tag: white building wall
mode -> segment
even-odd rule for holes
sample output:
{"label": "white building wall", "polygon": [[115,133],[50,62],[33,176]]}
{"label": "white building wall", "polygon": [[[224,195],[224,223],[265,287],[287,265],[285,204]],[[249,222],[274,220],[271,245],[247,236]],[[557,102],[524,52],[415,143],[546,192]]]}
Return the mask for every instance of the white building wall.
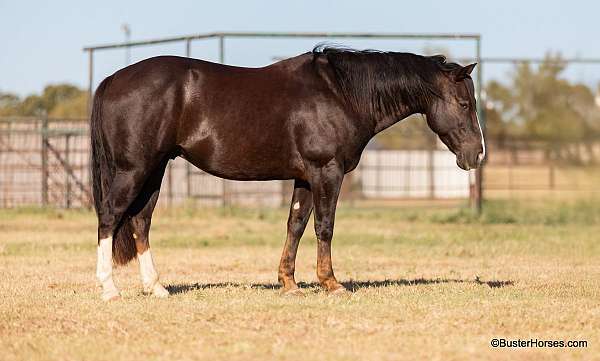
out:
{"label": "white building wall", "polygon": [[413,150],[368,150],[363,153],[359,171],[362,190],[365,197],[370,198],[464,198],[469,196],[469,177],[468,172],[459,169],[455,162],[455,156],[446,150],[434,150],[431,155],[429,151]]}

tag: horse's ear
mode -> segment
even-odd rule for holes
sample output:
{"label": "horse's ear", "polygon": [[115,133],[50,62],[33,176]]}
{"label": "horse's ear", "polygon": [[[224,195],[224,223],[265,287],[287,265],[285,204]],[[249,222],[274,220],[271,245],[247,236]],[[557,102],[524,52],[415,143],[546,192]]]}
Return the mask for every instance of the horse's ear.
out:
{"label": "horse's ear", "polygon": [[455,81],[461,81],[465,79],[470,76],[471,73],[477,64],[478,63],[472,63],[472,64],[462,67],[458,69],[454,72]]}

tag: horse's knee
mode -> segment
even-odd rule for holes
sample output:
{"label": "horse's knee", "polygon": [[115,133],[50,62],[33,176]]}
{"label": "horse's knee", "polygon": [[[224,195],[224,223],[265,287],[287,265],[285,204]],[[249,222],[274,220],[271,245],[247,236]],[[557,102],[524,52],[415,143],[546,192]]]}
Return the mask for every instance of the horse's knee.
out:
{"label": "horse's knee", "polygon": [[330,242],[333,236],[333,225],[328,223],[329,222],[322,222],[324,223],[318,225],[316,231],[316,235],[319,241],[328,242]]}

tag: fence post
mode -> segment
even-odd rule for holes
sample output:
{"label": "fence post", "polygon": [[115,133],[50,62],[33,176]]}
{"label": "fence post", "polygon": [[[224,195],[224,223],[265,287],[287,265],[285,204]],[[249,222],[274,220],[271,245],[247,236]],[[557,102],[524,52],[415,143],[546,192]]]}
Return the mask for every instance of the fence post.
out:
{"label": "fence post", "polygon": [[468,170],[469,184],[469,202],[470,208],[474,211],[476,211],[476,199],[475,188],[476,179],[475,172],[474,170],[470,170],[469,172]]}
{"label": "fence post", "polygon": [[42,204],[45,208],[49,203],[48,190],[48,179],[49,175],[48,162],[48,119],[45,114],[42,119],[41,136],[41,174],[41,178]]}
{"label": "fence post", "polygon": [[92,117],[91,116],[93,103],[93,80],[94,58],[94,50],[89,48],[88,53],[88,91],[87,104],[88,118]]}
{"label": "fence post", "polygon": [[[482,137],[485,135],[485,106],[483,98],[482,100],[483,88],[483,63],[481,55],[481,36],[479,35],[476,41],[476,59],[478,64],[477,75],[477,101],[478,105],[477,110],[477,114]],[[482,210],[483,192],[483,164],[470,174],[471,180],[471,205],[477,214],[481,214]]]}
{"label": "fence post", "polygon": [[428,164],[429,186],[429,198],[434,200],[435,196],[435,166],[434,162],[436,139],[430,136],[430,139],[428,153]]}
{"label": "fence post", "polygon": [[280,206],[284,208],[288,205],[289,200],[287,199],[288,197],[288,191],[290,187],[289,186],[290,181],[287,181],[283,180],[278,182],[281,184],[280,193],[281,200],[280,201]]}
{"label": "fence post", "polygon": [[475,170],[475,207],[477,214],[481,214],[482,210],[482,206],[483,198],[482,194],[483,190],[483,170],[482,165]]}
{"label": "fence post", "polygon": [[549,186],[551,190],[554,190],[555,188],[555,160],[554,162],[555,157],[554,157],[551,152],[549,158],[548,156],[549,162]]}
{"label": "fence post", "polygon": [[376,197],[383,197],[382,194],[383,190],[381,189],[383,188],[381,178],[382,180],[382,174],[381,176],[382,168],[381,155],[381,151],[382,150],[379,149],[375,150],[376,158],[375,174],[376,178],[375,186],[376,192],[375,191]]}
{"label": "fence post", "polygon": [[[94,93],[93,84],[94,79],[93,75],[94,65],[94,50],[89,48],[88,53],[88,81],[87,112],[88,118],[87,116],[88,124],[91,120],[91,116],[93,104],[93,97]],[[90,191],[89,204],[90,209],[94,203],[93,194],[93,178],[92,174],[93,170],[92,155],[91,145],[88,153],[89,158],[87,170],[88,174],[88,186]]]}
{"label": "fence post", "polygon": [[231,205],[232,198],[231,191],[231,190],[229,186],[229,181],[225,179],[222,179],[222,191],[223,189],[222,198],[222,205],[226,207],[232,206]]}
{"label": "fence post", "polygon": [[224,35],[220,35],[219,38],[219,62],[222,64],[224,64],[225,60],[225,39]]}
{"label": "fence post", "polygon": [[65,206],[68,210],[71,206],[71,185],[70,174],[68,170],[70,167],[70,134],[65,134],[65,164],[67,165],[67,169],[65,171]]}

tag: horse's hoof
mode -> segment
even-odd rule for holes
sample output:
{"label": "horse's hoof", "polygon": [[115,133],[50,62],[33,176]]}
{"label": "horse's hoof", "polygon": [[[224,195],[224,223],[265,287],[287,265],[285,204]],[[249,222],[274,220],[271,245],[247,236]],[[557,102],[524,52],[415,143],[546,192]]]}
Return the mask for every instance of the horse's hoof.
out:
{"label": "horse's hoof", "polygon": [[153,289],[152,295],[155,297],[160,298],[166,298],[170,295],[168,291],[159,283],[156,283]]}
{"label": "horse's hoof", "polygon": [[342,286],[333,290],[329,291],[329,296],[342,297],[346,297],[351,295],[351,293],[344,287]]}
{"label": "horse's hoof", "polygon": [[101,297],[104,302],[108,302],[117,301],[121,299],[121,296],[119,292],[115,290],[116,291],[103,292]]}
{"label": "horse's hoof", "polygon": [[291,288],[293,289],[283,290],[281,293],[282,296],[296,296],[296,297],[305,295],[303,291],[299,288]]}

